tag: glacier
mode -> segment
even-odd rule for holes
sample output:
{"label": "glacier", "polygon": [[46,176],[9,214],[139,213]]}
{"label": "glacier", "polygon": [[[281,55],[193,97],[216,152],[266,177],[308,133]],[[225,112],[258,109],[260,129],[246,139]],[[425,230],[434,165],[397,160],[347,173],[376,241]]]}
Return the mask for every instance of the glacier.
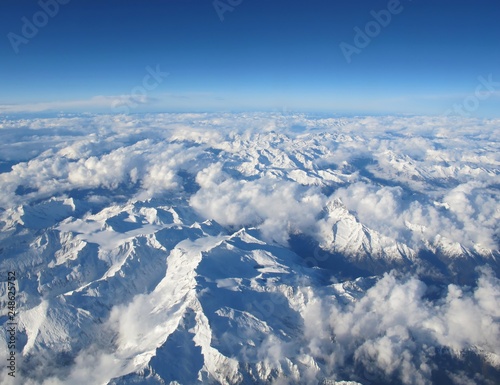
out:
{"label": "glacier", "polygon": [[50,118],[14,117],[0,119],[0,189],[0,302],[0,362],[7,362],[7,272],[17,272],[17,377],[9,379],[6,367],[0,367],[0,379],[7,384],[364,384],[495,384],[500,380],[500,205],[499,120],[444,117],[331,117],[311,114],[251,113],[181,113],[130,115],[63,115]]}

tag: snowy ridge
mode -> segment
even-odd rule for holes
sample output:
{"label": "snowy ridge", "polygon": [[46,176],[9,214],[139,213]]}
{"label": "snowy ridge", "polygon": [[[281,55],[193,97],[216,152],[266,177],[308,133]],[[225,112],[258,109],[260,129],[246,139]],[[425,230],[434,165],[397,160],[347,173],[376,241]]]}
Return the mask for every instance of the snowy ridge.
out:
{"label": "snowy ridge", "polygon": [[363,225],[350,213],[340,200],[336,200],[332,202],[329,202],[327,207],[328,217],[327,222],[333,223],[331,237],[323,248],[354,258],[361,258],[364,254],[376,259],[388,260],[397,264],[410,263],[415,261],[415,251],[404,244],[398,243],[388,237],[383,236]]}

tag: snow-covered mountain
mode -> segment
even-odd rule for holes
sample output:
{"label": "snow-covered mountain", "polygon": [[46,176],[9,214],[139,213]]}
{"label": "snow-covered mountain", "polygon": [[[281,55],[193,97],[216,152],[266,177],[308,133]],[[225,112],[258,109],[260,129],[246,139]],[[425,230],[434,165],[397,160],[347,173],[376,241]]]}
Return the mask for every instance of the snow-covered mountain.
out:
{"label": "snow-covered mountain", "polygon": [[[4,169],[0,176],[2,191],[0,219],[1,322],[0,360],[5,363],[9,354],[7,272],[17,273],[17,375],[9,379],[6,368],[0,368],[5,384],[367,384],[494,383],[500,379],[500,306],[499,195],[498,121],[456,121],[437,118],[333,118],[258,113],[254,114],[166,114],[137,117],[123,116],[65,117],[35,120],[3,120],[0,130],[20,129],[0,146]],[[9,150],[22,140],[34,146],[26,154]],[[43,134],[43,144],[34,145]]]}

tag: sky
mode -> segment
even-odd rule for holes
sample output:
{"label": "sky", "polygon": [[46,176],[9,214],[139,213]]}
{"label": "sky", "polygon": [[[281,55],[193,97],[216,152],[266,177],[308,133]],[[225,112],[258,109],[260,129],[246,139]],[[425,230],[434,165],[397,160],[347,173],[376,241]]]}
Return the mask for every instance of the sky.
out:
{"label": "sky", "polygon": [[500,117],[500,3],[496,0],[449,1],[411,0],[311,0],[305,1],[281,0],[1,0],[0,9],[0,114],[58,112],[134,113],[159,111],[240,111],[244,110],[311,111],[333,114],[414,114]]}

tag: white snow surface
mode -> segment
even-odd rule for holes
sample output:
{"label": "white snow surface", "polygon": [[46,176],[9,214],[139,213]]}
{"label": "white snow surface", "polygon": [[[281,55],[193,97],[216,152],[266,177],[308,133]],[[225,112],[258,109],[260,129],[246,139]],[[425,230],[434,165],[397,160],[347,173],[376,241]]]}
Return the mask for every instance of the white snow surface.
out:
{"label": "white snow surface", "polygon": [[0,119],[0,227],[0,325],[0,362],[8,362],[7,273],[16,271],[17,377],[10,378],[5,364],[0,369],[0,383],[37,385],[84,384],[378,384],[433,384],[437,378],[447,384],[498,384],[500,372],[500,252],[499,247],[500,121],[433,117],[332,117],[275,113],[201,114],[94,115]]}

